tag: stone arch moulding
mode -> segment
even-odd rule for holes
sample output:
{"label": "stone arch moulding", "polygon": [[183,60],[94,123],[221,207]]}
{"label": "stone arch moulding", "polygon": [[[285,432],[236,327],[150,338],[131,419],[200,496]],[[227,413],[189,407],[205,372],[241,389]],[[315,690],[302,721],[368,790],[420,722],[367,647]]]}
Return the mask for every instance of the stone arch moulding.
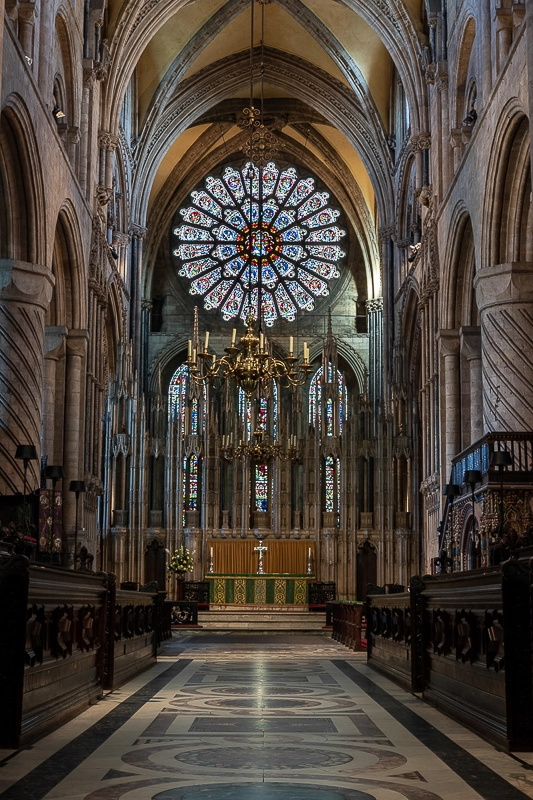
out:
{"label": "stone arch moulding", "polygon": [[38,264],[46,264],[46,220],[44,196],[44,186],[41,166],[40,149],[34,134],[30,113],[21,97],[13,93],[7,99],[0,116],[0,157],[3,162],[4,181],[7,197],[8,221],[10,225],[8,257]]}
{"label": "stone arch moulding", "polygon": [[[470,214],[464,202],[460,201],[456,206],[452,214],[444,259],[442,275],[442,288],[440,302],[440,309],[441,329],[453,329],[456,323],[457,307],[456,308],[458,286],[457,282],[460,266],[460,257],[463,244],[465,231],[468,225],[472,226]],[[474,242],[474,263],[477,263],[475,241]]]}
{"label": "stone arch moulding", "polygon": [[[380,140],[359,107],[355,103],[348,89],[316,68],[312,70],[301,59],[287,58],[282,54],[274,58],[272,52],[265,51],[265,76],[267,80],[285,90],[290,89],[296,97],[331,119],[332,123],[342,132],[361,158],[373,184],[379,218],[385,226],[394,214],[390,156],[385,143]],[[144,220],[148,201],[147,187],[151,185],[155,173],[171,142],[220,99],[220,94],[242,90],[249,84],[248,60],[242,54],[222,61],[201,71],[184,84],[181,93],[168,107],[156,130],[152,131],[148,141],[143,140],[136,157],[141,166],[134,183],[144,189],[142,203],[132,211],[135,218]]]}
{"label": "stone arch moulding", "polygon": [[[84,263],[83,249],[78,221],[72,202],[68,200],[63,203],[58,213],[53,243],[53,249],[50,263],[61,267],[68,274],[54,275],[56,282],[54,293],[56,300],[61,298],[65,305],[60,309],[56,309],[57,320],[56,325],[67,325],[67,320],[71,320],[69,327],[75,329],[85,328],[87,321],[85,317],[87,304],[86,299],[86,277]],[[66,303],[70,304],[68,309]]]}
{"label": "stone arch moulding", "polygon": [[[142,53],[149,42],[163,25],[186,4],[188,0],[152,0],[148,3],[144,0],[130,0],[123,5],[113,33],[110,47],[111,65],[104,106],[103,128],[117,132],[123,99],[131,76]],[[418,100],[425,97],[427,91],[420,64],[422,51],[420,36],[401,0],[390,0],[387,4],[380,0],[345,0],[345,4],[361,17],[377,33],[393,59],[407,94],[414,133],[428,129],[427,110],[424,102]]]}
{"label": "stone arch moulding", "polygon": [[[365,213],[366,206],[355,180],[345,188],[336,175],[332,175],[322,162],[311,153],[303,153],[299,144],[289,137],[279,136],[284,148],[283,157],[298,164],[303,163],[303,154],[307,157],[306,168],[318,177],[335,196],[354,232],[354,237],[359,244],[363,256],[366,275],[366,286],[357,286],[369,296],[374,293],[374,270],[377,260],[377,243],[375,239],[375,231]],[[207,159],[203,159],[175,188],[173,192],[168,191],[165,195],[165,200],[157,203],[159,218],[149,217],[148,227],[149,233],[145,254],[144,294],[148,298],[151,294],[151,281],[159,247],[170,226],[176,210],[181,204],[186,203],[189,193],[200,184],[203,178],[227,159],[227,151],[238,153],[238,144],[247,137],[243,131],[239,136],[229,142],[210,153]],[[179,180],[179,164],[175,169],[174,182]],[[239,160],[244,157],[239,153]]]}
{"label": "stone arch moulding", "polygon": [[[503,108],[495,129],[488,166],[484,196],[485,200],[483,211],[483,238],[481,251],[482,255],[481,267],[488,267],[501,263],[506,263],[501,261],[501,225],[505,192],[509,176],[509,163],[512,155],[513,145],[517,144],[516,139],[521,127],[528,118],[525,110],[518,98],[512,98]],[[529,130],[523,132],[529,143]],[[523,168],[527,170],[527,165],[523,164]]]}
{"label": "stone arch moulding", "polygon": [[461,128],[464,117],[463,111],[465,104],[465,100],[468,87],[467,84],[471,59],[475,56],[475,52],[474,44],[476,36],[476,21],[470,9],[466,8],[464,14],[464,19],[459,23],[461,26],[461,34],[456,38],[460,43],[458,47],[458,54],[452,98],[452,119],[454,123],[452,127]]}

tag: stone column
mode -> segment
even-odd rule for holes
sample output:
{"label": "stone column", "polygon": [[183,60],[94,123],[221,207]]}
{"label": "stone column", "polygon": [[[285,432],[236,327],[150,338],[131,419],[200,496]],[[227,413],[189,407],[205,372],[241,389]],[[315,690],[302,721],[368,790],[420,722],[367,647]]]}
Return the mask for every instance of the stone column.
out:
{"label": "stone column", "polygon": [[485,268],[477,273],[474,280],[477,302],[481,315],[481,343],[483,370],[483,412],[485,432],[497,431],[524,432],[533,430],[533,362],[531,358],[531,342],[533,338],[533,264],[514,262]]}
{"label": "stone column", "polygon": [[67,329],[61,326],[49,326],[45,328],[44,353],[43,411],[41,448],[42,455],[48,457],[48,465],[62,464],[62,457],[58,452],[58,459],[56,462],[54,449],[56,438],[56,421],[55,417],[56,403],[57,365],[59,360],[63,358],[65,353],[64,343]]}
{"label": "stone column", "polygon": [[470,378],[470,421],[471,441],[473,442],[480,438],[483,434],[483,417],[482,384],[481,339],[481,329],[477,326],[472,327],[462,327],[460,330],[461,352],[465,357],[469,364]]}
{"label": "stone column", "polygon": [[131,238],[130,284],[131,288],[131,301],[130,306],[132,310],[130,318],[130,337],[133,342],[133,361],[134,369],[137,369],[141,374],[142,330],[141,320],[142,310],[142,255],[143,241],[146,234],[146,228],[136,224],[132,224],[129,231]]}
{"label": "stone column", "polygon": [[452,460],[461,449],[460,398],[459,334],[457,330],[449,329],[439,331],[440,353],[444,362],[444,415],[446,450],[445,476],[447,481],[450,472]]}
{"label": "stone column", "polygon": [[[533,141],[533,3],[529,2],[525,4],[526,22],[527,55],[528,61],[528,76],[529,98],[529,115],[530,141]],[[531,168],[533,173],[533,147],[530,147]]]}
{"label": "stone column", "polygon": [[[82,433],[84,429],[83,422],[83,408],[85,377],[85,364],[87,348],[88,334],[87,330],[70,330],[66,340],[65,418],[65,434],[63,464],[65,476],[63,483],[66,490],[64,494],[63,519],[65,544],[70,552],[70,547],[67,543],[73,541],[75,521],[75,494],[68,490],[71,480],[84,480],[83,467],[83,448]],[[83,497],[80,497],[78,517],[78,525],[79,529],[78,542],[82,540],[81,529],[83,525]]]}
{"label": "stone column", "polygon": [[18,10],[19,32],[19,39],[29,65],[33,66],[34,48],[34,31],[35,21],[37,14],[36,4],[32,0],[20,3]]}
{"label": "stone column", "polygon": [[[21,462],[14,459],[17,444],[32,444],[39,448],[41,432],[43,363],[44,328],[45,313],[51,299],[54,280],[52,273],[47,267],[10,259],[0,259],[0,492],[5,495],[23,490],[23,467]],[[30,463],[28,473],[28,486],[31,491],[40,485],[40,469],[37,461]]]}

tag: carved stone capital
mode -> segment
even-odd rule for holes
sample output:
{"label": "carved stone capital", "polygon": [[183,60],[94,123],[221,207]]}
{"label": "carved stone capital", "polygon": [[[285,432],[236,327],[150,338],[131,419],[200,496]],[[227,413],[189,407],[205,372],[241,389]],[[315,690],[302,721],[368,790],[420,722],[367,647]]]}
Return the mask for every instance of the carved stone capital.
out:
{"label": "carved stone capital", "polygon": [[63,354],[64,348],[65,338],[67,334],[67,328],[63,326],[45,326],[44,355],[47,358],[58,358]]}
{"label": "carved stone capital", "polygon": [[386,226],[379,228],[378,233],[378,237],[380,242],[386,241],[393,237],[396,231],[395,226],[391,225],[390,226]]}
{"label": "carved stone capital", "polygon": [[89,331],[85,329],[73,329],[68,332],[66,342],[67,354],[71,356],[76,356],[85,357],[87,350],[87,345],[89,338]]}
{"label": "carved stone capital", "polygon": [[481,357],[481,330],[480,326],[471,326],[467,327],[463,326],[460,330],[461,353],[465,356],[468,361],[480,359]]}
{"label": "carved stone capital", "polygon": [[55,281],[52,272],[47,267],[13,259],[0,259],[0,298],[4,301],[12,301],[36,305],[46,310],[50,302]]}
{"label": "carved stone capital", "polygon": [[118,247],[124,247],[128,246],[131,241],[131,236],[125,233],[114,231],[112,237],[112,242],[113,246]]}
{"label": "carved stone capital", "polygon": [[454,148],[461,146],[463,142],[462,139],[462,130],[457,128],[451,130],[449,139],[450,145]]}
{"label": "carved stone capital", "polygon": [[104,206],[108,204],[111,198],[112,193],[111,189],[101,185],[98,185],[96,189],[96,196],[99,206]]}
{"label": "carved stone capital", "polygon": [[478,271],[474,279],[474,285],[478,307],[481,312],[490,307],[505,306],[521,303],[528,304],[533,303],[533,263],[523,262],[513,262],[484,268]]}
{"label": "carved stone capital", "polygon": [[366,301],[366,306],[368,313],[374,313],[379,312],[383,310],[383,298],[381,297]]}
{"label": "carved stone capital", "polygon": [[118,137],[110,132],[100,131],[98,135],[98,143],[100,147],[105,149],[114,151],[118,147],[119,141]]}
{"label": "carved stone capital", "polygon": [[455,329],[441,329],[438,333],[437,337],[440,347],[440,354],[445,357],[459,355],[460,349],[460,341],[459,330]]}
{"label": "carved stone capital", "polygon": [[131,223],[129,227],[129,234],[134,237],[141,239],[145,238],[147,232],[147,228],[135,223]]}
{"label": "carved stone capital", "polygon": [[425,149],[431,149],[431,137],[429,133],[423,133],[412,137],[411,142],[413,152],[419,152]]}
{"label": "carved stone capital", "polygon": [[29,24],[34,24],[35,20],[38,15],[38,11],[36,7],[36,3],[31,0],[24,2],[20,3],[18,7],[18,16],[19,20]]}

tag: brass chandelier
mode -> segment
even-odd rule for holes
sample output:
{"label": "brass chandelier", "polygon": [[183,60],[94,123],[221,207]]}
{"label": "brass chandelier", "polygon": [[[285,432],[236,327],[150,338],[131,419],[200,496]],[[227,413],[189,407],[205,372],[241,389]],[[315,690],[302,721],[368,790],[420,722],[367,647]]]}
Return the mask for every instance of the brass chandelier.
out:
{"label": "brass chandelier", "polygon": [[[231,344],[225,348],[226,355],[217,361],[216,354],[208,352],[209,332],[205,334],[204,350],[199,352],[193,348],[193,339],[188,342],[188,366],[190,375],[195,382],[205,384],[232,378],[249,399],[259,385],[279,381],[284,388],[301,386],[305,383],[312,368],[309,362],[309,351],[307,343],[303,343],[303,359],[299,364],[293,348],[294,339],[290,337],[289,354],[283,359],[274,356],[262,330],[262,271],[260,258],[258,277],[257,309],[251,309],[251,286],[248,287],[248,312],[246,316],[246,333],[237,341],[237,330],[233,329]],[[260,108],[254,107],[254,10],[255,0],[251,0],[250,87],[250,104],[243,111],[242,127],[250,129],[249,141],[241,149],[250,159],[250,199],[252,195],[252,183],[255,166],[263,167],[277,150],[277,138],[264,126],[264,10],[265,0],[259,0],[261,7],[261,23]],[[259,251],[262,252],[263,224],[263,171],[259,168],[259,223],[258,227]],[[251,276],[254,242],[251,234],[248,241],[248,275]],[[266,443],[258,431],[254,447],[265,450]],[[249,442],[246,447],[253,447]]]}

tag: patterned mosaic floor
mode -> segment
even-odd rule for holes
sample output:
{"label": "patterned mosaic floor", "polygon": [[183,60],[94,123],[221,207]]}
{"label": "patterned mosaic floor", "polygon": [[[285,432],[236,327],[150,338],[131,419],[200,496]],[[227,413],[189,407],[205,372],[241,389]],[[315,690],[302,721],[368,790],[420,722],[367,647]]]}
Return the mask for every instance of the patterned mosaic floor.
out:
{"label": "patterned mosaic floor", "polygon": [[4,800],[296,800],[514,800],[533,796],[533,772],[528,761],[505,755],[368,669],[363,656],[355,655],[323,635],[214,634],[202,632],[175,637],[157,666],[53,734],[0,762],[0,797]]}

